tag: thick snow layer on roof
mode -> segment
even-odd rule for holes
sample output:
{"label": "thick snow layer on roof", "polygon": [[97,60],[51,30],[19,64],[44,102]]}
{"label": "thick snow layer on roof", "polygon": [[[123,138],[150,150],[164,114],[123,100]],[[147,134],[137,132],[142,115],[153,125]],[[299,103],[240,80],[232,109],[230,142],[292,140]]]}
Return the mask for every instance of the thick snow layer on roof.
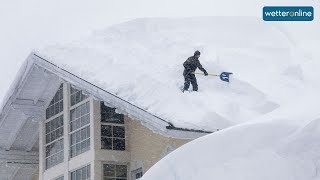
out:
{"label": "thick snow layer on roof", "polygon": [[[318,161],[320,145],[319,141],[320,131],[320,122],[319,115],[316,110],[320,103],[315,98],[320,96],[315,94],[310,94],[309,97],[298,98],[300,101],[294,105],[289,105],[280,111],[284,119],[271,119],[269,115],[268,121],[263,121],[238,125],[198,139],[178,149],[160,161],[155,165],[144,175],[143,180],[156,180],[160,177],[167,180],[187,180],[210,179],[229,180],[233,179],[246,180],[267,180],[271,179],[280,180],[314,180],[320,178],[318,171],[319,167]],[[310,108],[304,110],[306,106]]]}
{"label": "thick snow layer on roof", "polygon": [[[160,161],[155,165],[144,175],[143,180],[156,180],[160,178],[168,180],[187,180],[210,179],[229,180],[233,179],[246,180],[313,180],[320,179],[319,168],[319,157],[320,145],[319,141],[320,131],[320,113],[319,109],[320,103],[320,83],[319,70],[320,64],[319,60],[320,56],[317,52],[317,43],[309,43],[296,46],[295,52],[299,55],[296,58],[301,60],[299,65],[303,74],[303,82],[300,86],[304,87],[300,92],[299,96],[291,99],[289,103],[284,103],[275,110],[260,117],[253,121],[234,126],[206,136],[198,139],[187,144],[178,149]],[[308,53],[300,54],[303,48],[308,48]],[[288,73],[293,70],[285,71]]]}
{"label": "thick snow layer on roof", "polygon": [[[68,44],[52,46],[40,51],[39,54],[55,64],[92,83],[172,123],[178,127],[194,129],[214,130],[223,128],[257,118],[282,106],[298,95],[303,88],[304,76],[303,68],[293,57],[295,56],[291,46],[291,42],[282,30],[255,18],[223,17],[203,17],[199,18],[174,19],[160,18],[140,19],[113,26],[103,31],[96,32],[93,36],[86,39]],[[198,76],[199,92],[182,93],[180,89],[183,84],[183,68],[182,64],[195,50],[199,50],[203,53],[199,60],[209,73],[218,74],[224,71],[234,72],[230,83],[222,82],[216,77],[210,77]]]}

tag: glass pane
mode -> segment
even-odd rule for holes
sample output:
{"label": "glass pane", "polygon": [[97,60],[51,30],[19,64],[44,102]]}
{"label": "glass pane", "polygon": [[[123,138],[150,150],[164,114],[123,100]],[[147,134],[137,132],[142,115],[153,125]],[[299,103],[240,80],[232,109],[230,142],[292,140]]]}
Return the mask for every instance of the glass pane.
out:
{"label": "glass pane", "polygon": [[86,139],[87,135],[85,134],[87,133],[86,128],[84,128],[80,130],[81,134],[81,139]]}
{"label": "glass pane", "polygon": [[47,144],[63,136],[63,115],[60,116],[46,123],[46,144]]}
{"label": "glass pane", "polygon": [[120,139],[114,138],[113,143],[113,147],[114,145],[113,149],[115,150],[119,150],[124,151],[125,149],[125,139]]}
{"label": "glass pane", "polygon": [[113,126],[113,137],[125,138],[125,128],[122,126]]}
{"label": "glass pane", "polygon": [[64,180],[64,176],[60,177],[55,180]]}
{"label": "glass pane", "polygon": [[50,145],[46,147],[46,157],[50,156],[51,149],[50,151],[51,148]]}
{"label": "glass pane", "polygon": [[72,109],[70,112],[70,117],[71,121],[75,120],[76,116],[75,118],[75,109]]}
{"label": "glass pane", "polygon": [[143,177],[142,176],[142,172],[140,172],[136,174],[136,179]]}
{"label": "glass pane", "polygon": [[63,111],[63,85],[61,85],[55,95],[50,103],[48,108],[46,110],[46,118],[48,119],[53,116]]}
{"label": "glass pane", "polygon": [[87,173],[86,169],[83,169],[82,171],[82,175],[83,179],[87,179],[88,175],[87,177]]}
{"label": "glass pane", "polygon": [[75,171],[71,172],[71,180],[85,180],[90,179],[90,165],[87,166],[82,168]]}
{"label": "glass pane", "polygon": [[60,140],[51,144],[47,146],[46,147],[46,167],[47,169],[60,163],[63,162],[63,155],[64,157],[63,150],[63,139]]}
{"label": "glass pane", "polygon": [[[86,103],[70,111],[70,120],[71,118],[70,126],[70,130],[71,132],[84,126],[90,123],[90,109],[89,102]],[[83,109],[85,110],[82,110]]]}
{"label": "glass pane", "polygon": [[71,86],[71,93],[70,97],[71,101],[71,106],[72,106],[88,98],[88,96],[83,94],[81,90],[77,89],[76,88]]}
{"label": "glass pane", "polygon": [[73,172],[71,174],[71,180],[76,180],[76,174],[77,173]]}
{"label": "glass pane", "polygon": [[46,134],[46,142],[51,142],[51,137],[49,133],[47,136]]}
{"label": "glass pane", "polygon": [[114,177],[116,176],[115,172],[116,168],[115,165],[107,164],[106,163],[103,167],[103,170],[104,176],[110,177]]}
{"label": "glass pane", "polygon": [[46,133],[51,131],[50,128],[50,122],[46,123]]}
{"label": "glass pane", "polygon": [[88,126],[71,134],[71,146],[75,146],[75,150],[74,148],[71,148],[71,157],[73,157],[82,153],[90,149],[90,127]]}
{"label": "glass pane", "polygon": [[76,171],[77,180],[81,180],[85,178],[82,178],[81,170],[83,169],[81,169]]}
{"label": "glass pane", "polygon": [[109,138],[101,137],[101,148],[103,149],[107,149],[111,150],[112,148],[112,138]]}
{"label": "glass pane", "polygon": [[112,108],[105,106],[103,102],[101,102],[101,122],[105,122],[114,123],[124,124],[124,116],[121,114],[119,114],[115,112],[115,108]]}
{"label": "glass pane", "polygon": [[76,147],[74,146],[72,146],[70,152],[72,158],[76,153]]}
{"label": "glass pane", "polygon": [[112,137],[112,126],[108,125],[101,125],[101,136]]}
{"label": "glass pane", "polygon": [[76,143],[80,142],[81,141],[80,132],[81,131],[78,131],[75,133],[76,137]]}
{"label": "glass pane", "polygon": [[123,165],[117,165],[116,168],[116,177],[125,178],[127,177],[127,166]]}
{"label": "glass pane", "polygon": [[87,178],[89,179],[91,175],[90,171],[91,173],[91,169],[90,166],[87,166],[87,170],[86,168],[87,174]]}

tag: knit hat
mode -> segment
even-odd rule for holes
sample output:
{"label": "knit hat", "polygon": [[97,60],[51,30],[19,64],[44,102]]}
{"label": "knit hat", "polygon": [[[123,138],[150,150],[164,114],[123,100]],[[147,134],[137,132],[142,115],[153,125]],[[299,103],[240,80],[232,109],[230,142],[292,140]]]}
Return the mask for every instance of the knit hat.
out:
{"label": "knit hat", "polygon": [[200,51],[198,51],[198,50],[194,52],[194,56],[200,55],[201,54]]}

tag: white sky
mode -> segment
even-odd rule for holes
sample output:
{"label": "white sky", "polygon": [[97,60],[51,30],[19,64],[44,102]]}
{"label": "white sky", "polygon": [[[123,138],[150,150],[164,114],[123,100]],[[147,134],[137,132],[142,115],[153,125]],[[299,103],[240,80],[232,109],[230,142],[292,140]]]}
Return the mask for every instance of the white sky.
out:
{"label": "white sky", "polygon": [[[0,0],[0,103],[22,62],[33,49],[41,48],[48,45],[80,38],[89,35],[92,30],[102,29],[110,25],[118,23],[139,17],[179,17],[202,16],[255,16],[261,18],[262,12],[262,7],[266,5],[310,5],[315,7],[316,18],[314,22],[302,23],[301,22],[288,23],[292,27],[292,32],[296,34],[300,38],[313,38],[312,34],[319,32],[320,26],[316,22],[320,20],[317,10],[320,10],[320,0],[241,0],[170,0],[68,0]],[[320,39],[320,34],[314,38]],[[297,23],[300,23],[301,26],[297,27]],[[302,33],[308,32],[306,36]]]}

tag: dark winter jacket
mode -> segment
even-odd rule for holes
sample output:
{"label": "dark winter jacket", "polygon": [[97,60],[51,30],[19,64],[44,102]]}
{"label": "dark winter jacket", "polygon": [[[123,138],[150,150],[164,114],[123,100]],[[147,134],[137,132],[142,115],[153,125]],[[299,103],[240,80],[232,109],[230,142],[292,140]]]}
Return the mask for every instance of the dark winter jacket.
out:
{"label": "dark winter jacket", "polygon": [[188,58],[183,64],[184,68],[185,68],[184,72],[184,76],[187,75],[188,75],[196,71],[197,67],[198,68],[203,72],[206,73],[206,71],[202,66],[198,58],[194,56],[192,56]]}

